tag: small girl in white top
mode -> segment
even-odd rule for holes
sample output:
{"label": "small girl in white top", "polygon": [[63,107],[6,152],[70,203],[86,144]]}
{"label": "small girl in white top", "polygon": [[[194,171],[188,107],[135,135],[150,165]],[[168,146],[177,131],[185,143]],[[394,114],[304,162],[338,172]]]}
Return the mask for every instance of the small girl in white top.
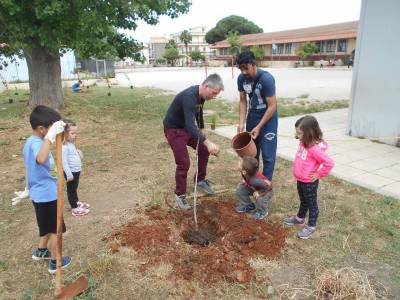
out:
{"label": "small girl in white top", "polygon": [[62,159],[64,174],[64,176],[67,181],[67,190],[68,200],[71,206],[73,216],[82,216],[88,214],[90,210],[90,205],[87,203],[79,201],[77,191],[79,185],[79,181],[80,175],[82,168],[82,160],[83,156],[81,151],[75,147],[74,142],[77,136],[77,128],[76,124],[72,121],[68,120],[63,120],[67,125],[65,126],[64,141],[62,148]]}

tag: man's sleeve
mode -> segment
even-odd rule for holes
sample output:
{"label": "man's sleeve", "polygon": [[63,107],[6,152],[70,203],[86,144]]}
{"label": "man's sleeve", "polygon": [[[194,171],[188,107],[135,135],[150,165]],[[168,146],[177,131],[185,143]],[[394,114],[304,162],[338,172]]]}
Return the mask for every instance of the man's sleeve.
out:
{"label": "man's sleeve", "polygon": [[273,76],[265,76],[265,75],[260,78],[260,81],[262,85],[262,97],[270,97],[275,96],[276,91],[275,82]]}
{"label": "man's sleeve", "polygon": [[243,85],[243,76],[241,75],[239,75],[237,81],[238,91],[240,92],[244,92]]}
{"label": "man's sleeve", "polygon": [[183,101],[182,102],[183,107],[185,122],[185,128],[193,138],[198,139],[199,139],[199,143],[203,143],[205,139],[198,129],[195,124],[195,112],[196,110],[195,103],[192,99],[188,99]]}

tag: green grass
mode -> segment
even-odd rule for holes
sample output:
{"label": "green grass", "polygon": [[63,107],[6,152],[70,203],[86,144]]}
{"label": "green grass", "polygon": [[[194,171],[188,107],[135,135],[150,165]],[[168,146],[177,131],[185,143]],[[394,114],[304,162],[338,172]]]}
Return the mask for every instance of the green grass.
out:
{"label": "green grass", "polygon": [[[277,98],[278,112],[278,117],[286,117],[305,114],[309,114],[336,109],[347,108],[349,103],[348,100],[322,101],[299,100],[284,98]],[[239,110],[239,106],[238,102],[218,101],[219,100],[206,103],[205,108],[214,111],[217,118],[217,127],[226,124],[235,124],[238,122]],[[212,123],[212,115],[210,115],[205,117],[205,121],[208,125]]]}

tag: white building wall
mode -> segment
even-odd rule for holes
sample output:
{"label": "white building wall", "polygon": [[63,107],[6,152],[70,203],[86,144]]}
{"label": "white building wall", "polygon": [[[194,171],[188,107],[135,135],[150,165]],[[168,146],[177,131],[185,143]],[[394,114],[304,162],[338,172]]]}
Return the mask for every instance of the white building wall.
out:
{"label": "white building wall", "polygon": [[[1,80],[6,80],[7,82],[16,81],[29,81],[29,74],[27,64],[25,59],[17,59],[16,62],[9,62],[8,66],[3,68],[0,72],[1,76],[0,77]],[[75,57],[73,52],[69,51],[61,57],[61,78],[65,80],[66,79],[71,79],[78,78],[73,73],[75,66]],[[6,61],[8,59],[3,59]]]}
{"label": "white building wall", "polygon": [[395,137],[400,136],[400,60],[397,55],[400,51],[400,0],[387,0],[383,1],[373,0],[363,0],[360,18],[352,83],[351,100],[349,114],[348,133],[353,136],[366,137],[384,137],[383,142],[400,146],[400,139],[386,139],[386,137]]}

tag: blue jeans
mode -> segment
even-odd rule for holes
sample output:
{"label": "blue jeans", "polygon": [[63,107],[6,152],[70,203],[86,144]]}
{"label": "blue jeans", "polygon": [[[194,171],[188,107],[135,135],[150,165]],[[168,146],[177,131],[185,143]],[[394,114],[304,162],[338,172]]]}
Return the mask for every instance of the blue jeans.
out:
{"label": "blue jeans", "polygon": [[[259,159],[260,152],[262,152],[263,166],[263,175],[267,177],[271,182],[272,180],[276,160],[277,142],[277,132],[278,122],[277,111],[274,114],[265,125],[261,128],[259,136],[255,141],[257,149],[257,155],[256,157],[258,161]],[[259,123],[265,113],[265,110],[258,112],[249,112],[247,118],[246,129],[249,133]]]}

